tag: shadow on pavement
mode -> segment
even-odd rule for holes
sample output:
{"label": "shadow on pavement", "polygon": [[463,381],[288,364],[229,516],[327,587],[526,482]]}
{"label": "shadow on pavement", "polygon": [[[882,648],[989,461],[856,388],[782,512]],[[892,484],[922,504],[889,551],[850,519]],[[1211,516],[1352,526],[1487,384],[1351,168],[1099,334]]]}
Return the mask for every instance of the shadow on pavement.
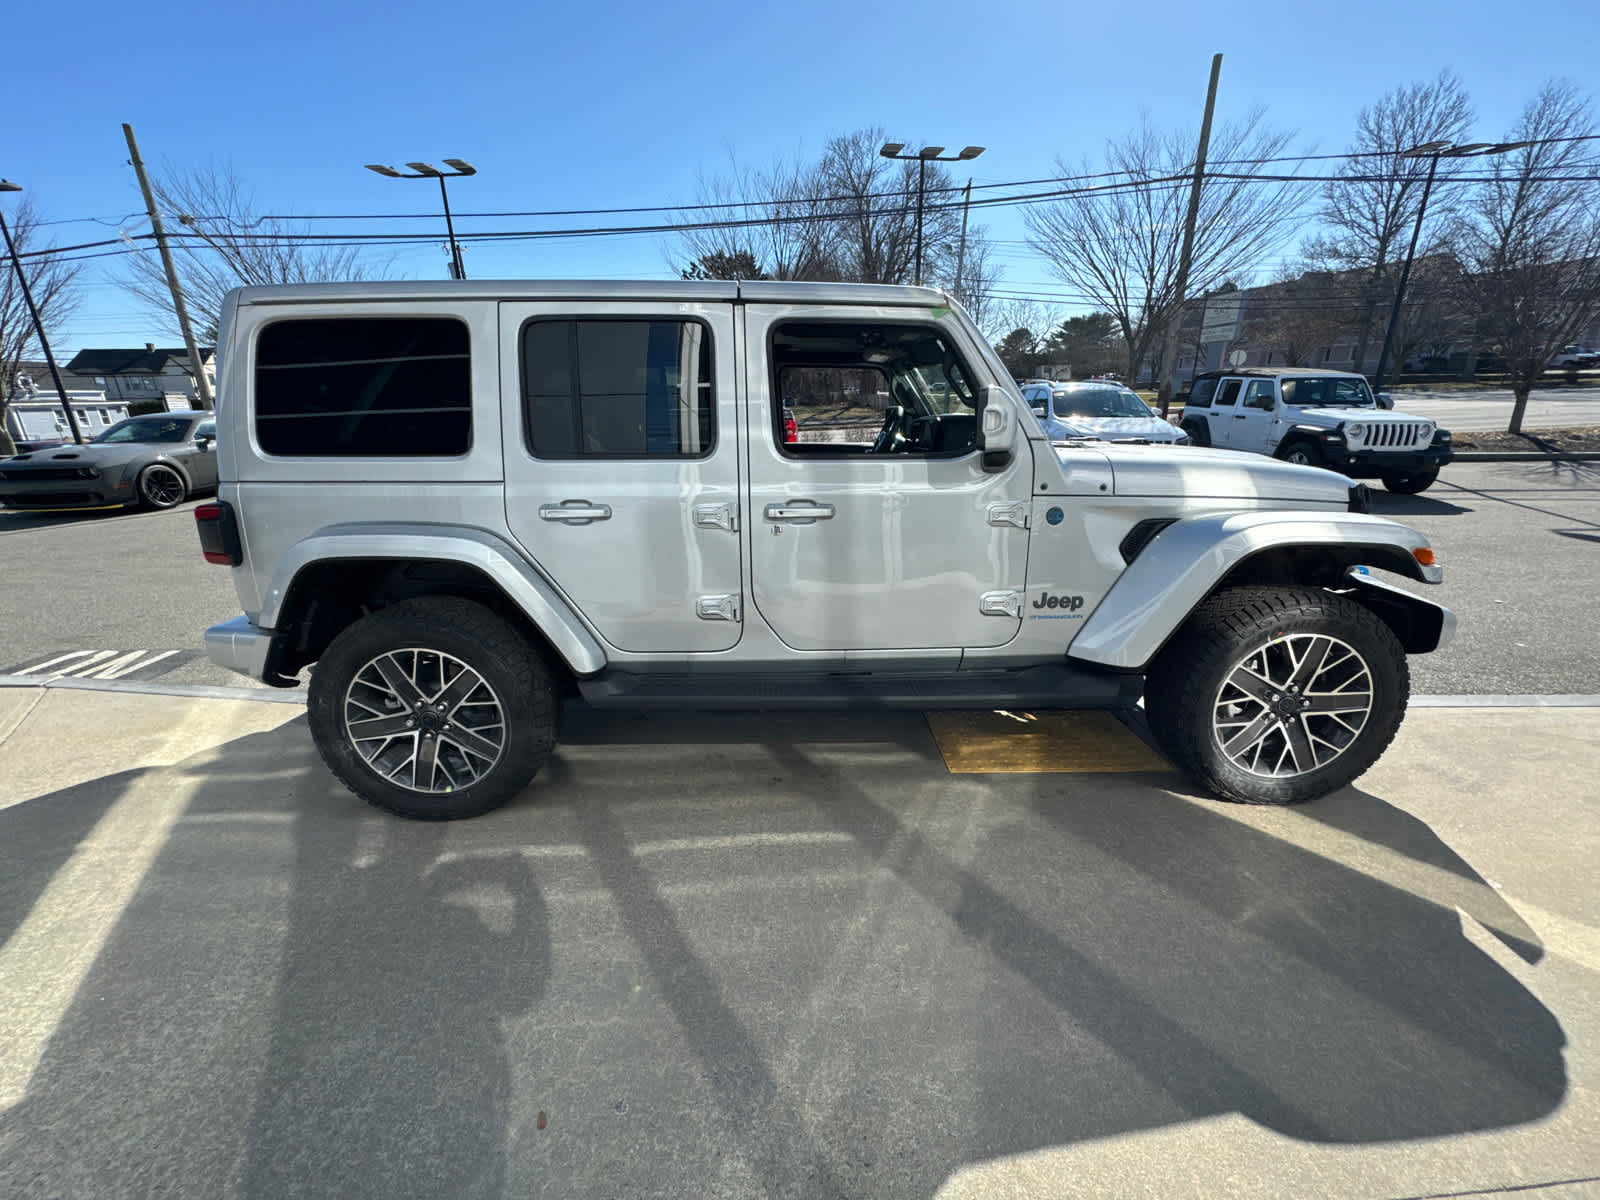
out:
{"label": "shadow on pavement", "polygon": [[18,913],[106,802],[190,787],[194,795],[70,1001],[20,1104],[0,1116],[0,1193],[18,1196],[122,1192],[247,1195],[928,1195],[964,1164],[1235,1111],[1290,1137],[1344,1144],[1435,1137],[1538,1120],[1565,1096],[1564,1032],[1541,1002],[1462,933],[1461,907],[1536,962],[1539,938],[1425,825],[1378,797],[1351,790],[1308,809],[1251,816],[1182,795],[1175,776],[948,776],[919,717],[738,713],[604,723],[584,717],[525,799],[486,819],[446,826],[401,822],[367,809],[328,778],[298,721],[179,765],[49,795],[0,816],[8,857],[42,856],[8,911]]}
{"label": "shadow on pavement", "polygon": [[1410,516],[1450,516],[1471,514],[1474,510],[1433,495],[1408,495],[1386,492],[1375,488],[1370,493],[1371,511],[1374,515],[1395,518]]}

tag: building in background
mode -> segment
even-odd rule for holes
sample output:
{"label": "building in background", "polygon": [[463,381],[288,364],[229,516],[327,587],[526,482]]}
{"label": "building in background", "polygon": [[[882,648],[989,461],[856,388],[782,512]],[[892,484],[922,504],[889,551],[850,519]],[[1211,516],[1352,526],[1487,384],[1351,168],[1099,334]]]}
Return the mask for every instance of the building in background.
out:
{"label": "building in background", "polygon": [[[68,387],[91,387],[103,391],[108,401],[125,405],[156,403],[168,411],[198,408],[198,389],[187,351],[183,348],[159,348],[150,342],[141,349],[87,349],[79,351],[66,366],[74,380],[64,380]],[[199,350],[214,395],[215,383],[215,348],[204,347]]]}

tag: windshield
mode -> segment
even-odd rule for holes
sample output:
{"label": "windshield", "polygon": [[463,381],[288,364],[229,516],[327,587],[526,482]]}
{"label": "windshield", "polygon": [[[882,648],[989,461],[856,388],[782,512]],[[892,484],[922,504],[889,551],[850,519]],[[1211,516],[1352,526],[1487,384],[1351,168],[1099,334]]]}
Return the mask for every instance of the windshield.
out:
{"label": "windshield", "polygon": [[1374,407],[1370,389],[1365,379],[1355,378],[1332,377],[1284,379],[1281,384],[1284,403],[1289,405],[1306,406],[1349,406]]}
{"label": "windshield", "polygon": [[190,424],[188,419],[177,417],[142,417],[127,420],[113,426],[92,440],[97,443],[177,443],[185,440]]}
{"label": "windshield", "polygon": [[1136,394],[1125,389],[1106,387],[1070,387],[1053,391],[1053,406],[1056,416],[1064,418],[1148,418],[1153,414]]}

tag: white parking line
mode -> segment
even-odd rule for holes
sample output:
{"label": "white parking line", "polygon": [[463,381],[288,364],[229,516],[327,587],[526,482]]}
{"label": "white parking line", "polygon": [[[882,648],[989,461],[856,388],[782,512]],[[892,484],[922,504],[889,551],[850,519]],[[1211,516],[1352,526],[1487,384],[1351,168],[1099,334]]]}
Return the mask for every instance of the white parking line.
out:
{"label": "white parking line", "polygon": [[[141,662],[135,662],[129,665],[118,667],[115,663],[107,665],[106,669],[95,673],[90,677],[98,679],[116,679],[133,671],[138,670],[151,666],[157,662],[177,654],[178,650],[169,650],[162,652],[156,653]],[[147,653],[146,651],[136,651],[133,656],[136,658]]]}
{"label": "white parking line", "polygon": [[115,650],[94,651],[87,658],[83,658],[59,669],[44,671],[43,674],[54,677],[86,674],[117,654]]}
{"label": "white parking line", "polygon": [[13,674],[22,675],[27,675],[70,660],[79,659],[94,652],[85,650],[68,653],[33,666],[16,670]]}

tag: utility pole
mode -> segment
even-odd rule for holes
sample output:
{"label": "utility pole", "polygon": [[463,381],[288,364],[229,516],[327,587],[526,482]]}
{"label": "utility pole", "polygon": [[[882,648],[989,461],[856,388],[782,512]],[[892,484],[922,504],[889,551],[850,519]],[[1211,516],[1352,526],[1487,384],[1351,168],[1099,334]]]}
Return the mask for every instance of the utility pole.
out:
{"label": "utility pole", "polygon": [[147,208],[169,286],[175,310],[194,375],[197,392],[203,409],[212,410],[215,404],[208,377],[194,337],[186,305],[167,241],[165,232],[131,125],[123,122],[122,127]]}
{"label": "utility pole", "polygon": [[970,209],[970,198],[972,185],[970,178],[964,190],[963,212],[961,233],[958,251],[958,257],[955,281],[955,294],[958,301],[965,304],[963,281],[964,259]]}
{"label": "utility pole", "polygon": [[[51,375],[75,442],[81,444],[83,440],[71,403],[63,384],[24,270],[20,261],[9,229],[0,213],[0,229],[18,281],[20,285]],[[21,191],[21,187],[6,180],[0,180],[0,191]],[[0,386],[9,385],[10,380],[2,380]]]}
{"label": "utility pole", "polygon": [[1161,415],[1167,417],[1171,399],[1171,376],[1175,368],[1179,333],[1191,261],[1204,172],[1223,56],[1219,53],[1213,57],[1183,236],[1170,326],[1166,335],[1158,392]]}

